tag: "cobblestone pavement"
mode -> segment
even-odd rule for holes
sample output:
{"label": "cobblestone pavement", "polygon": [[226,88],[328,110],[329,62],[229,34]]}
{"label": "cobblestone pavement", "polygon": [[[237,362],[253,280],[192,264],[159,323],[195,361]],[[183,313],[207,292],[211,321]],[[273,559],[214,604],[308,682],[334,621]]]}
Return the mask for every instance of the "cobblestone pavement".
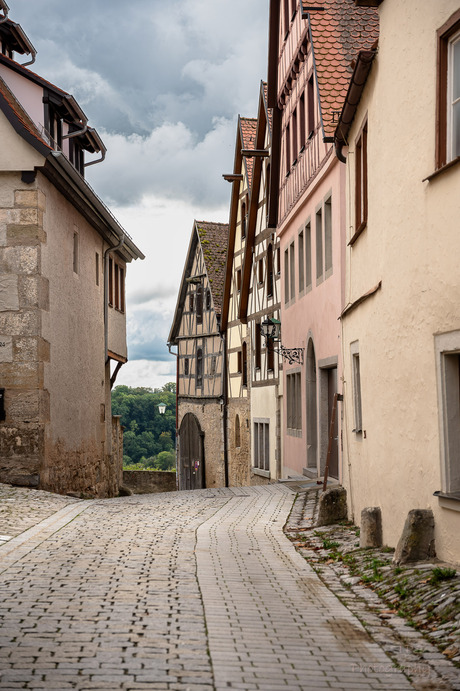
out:
{"label": "cobblestone pavement", "polygon": [[90,690],[139,689],[182,691],[221,691],[226,688],[253,691],[302,691],[320,689],[409,689],[413,686],[345,606],[327,588],[281,532],[292,506],[294,494],[280,484],[267,487],[134,496],[116,499],[72,502],[0,547],[0,689]]}

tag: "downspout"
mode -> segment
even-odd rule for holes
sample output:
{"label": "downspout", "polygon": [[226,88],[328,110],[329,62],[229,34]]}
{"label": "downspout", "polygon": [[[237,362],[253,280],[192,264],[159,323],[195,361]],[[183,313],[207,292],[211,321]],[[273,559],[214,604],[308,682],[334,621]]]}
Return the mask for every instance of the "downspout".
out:
{"label": "downspout", "polygon": [[222,417],[223,423],[224,458],[225,487],[229,487],[228,449],[228,435],[227,431],[228,425],[228,400],[227,377],[227,344],[226,333],[222,334],[223,348],[223,384],[222,388],[223,392],[223,413]]}
{"label": "downspout", "polygon": [[107,365],[108,357],[108,297],[109,281],[108,264],[109,266],[108,257],[109,254],[122,248],[125,241],[125,234],[123,231],[119,244],[115,246],[107,248],[104,253],[103,261],[104,259],[104,332],[105,354],[105,362]]}

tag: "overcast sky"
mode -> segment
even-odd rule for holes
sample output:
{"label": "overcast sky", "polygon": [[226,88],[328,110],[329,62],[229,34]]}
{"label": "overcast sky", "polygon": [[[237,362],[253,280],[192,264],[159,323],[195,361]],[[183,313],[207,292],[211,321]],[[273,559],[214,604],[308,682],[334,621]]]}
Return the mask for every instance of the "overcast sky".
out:
{"label": "overcast sky", "polygon": [[232,171],[237,114],[255,118],[261,78],[266,80],[268,23],[268,0],[132,0],[81,0],[77,4],[55,0],[8,0],[11,20],[19,22],[39,53],[32,70],[74,95],[109,150],[105,163],[87,168],[87,178],[146,256],[146,260],[133,262],[128,268],[127,287],[129,363],[120,370],[116,384],[157,387],[175,379],[175,358],[171,357],[165,344],[170,329],[193,220],[228,222],[230,186],[221,175]]}

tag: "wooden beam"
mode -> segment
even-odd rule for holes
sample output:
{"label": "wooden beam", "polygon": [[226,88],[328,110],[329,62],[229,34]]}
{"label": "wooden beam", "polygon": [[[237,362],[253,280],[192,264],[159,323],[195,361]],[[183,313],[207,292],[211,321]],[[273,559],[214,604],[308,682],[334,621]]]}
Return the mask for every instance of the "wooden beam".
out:
{"label": "wooden beam", "polygon": [[269,151],[264,149],[260,150],[261,149],[242,149],[241,152],[242,156],[250,158],[255,157],[268,157],[269,155]]}
{"label": "wooden beam", "polygon": [[237,174],[231,173],[233,174],[223,174],[222,176],[225,180],[229,182],[242,181],[243,179],[243,175],[241,174]]}

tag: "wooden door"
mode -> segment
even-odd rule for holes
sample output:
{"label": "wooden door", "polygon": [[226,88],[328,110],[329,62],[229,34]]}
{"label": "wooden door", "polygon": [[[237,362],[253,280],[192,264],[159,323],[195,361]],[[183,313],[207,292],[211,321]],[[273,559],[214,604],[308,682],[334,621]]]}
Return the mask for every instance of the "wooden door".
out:
{"label": "wooden door", "polygon": [[[333,431],[333,440],[331,449],[331,453],[329,465],[329,476],[338,479],[339,475],[338,458],[338,424],[339,410],[337,406]],[[337,368],[332,368],[327,370],[328,376],[328,430],[330,430],[330,426],[334,400],[334,396],[337,391]]]}
{"label": "wooden door", "polygon": [[179,490],[200,489],[205,487],[203,440],[204,435],[201,430],[198,420],[192,413],[187,413],[182,420],[179,431],[180,439],[179,478]]}

